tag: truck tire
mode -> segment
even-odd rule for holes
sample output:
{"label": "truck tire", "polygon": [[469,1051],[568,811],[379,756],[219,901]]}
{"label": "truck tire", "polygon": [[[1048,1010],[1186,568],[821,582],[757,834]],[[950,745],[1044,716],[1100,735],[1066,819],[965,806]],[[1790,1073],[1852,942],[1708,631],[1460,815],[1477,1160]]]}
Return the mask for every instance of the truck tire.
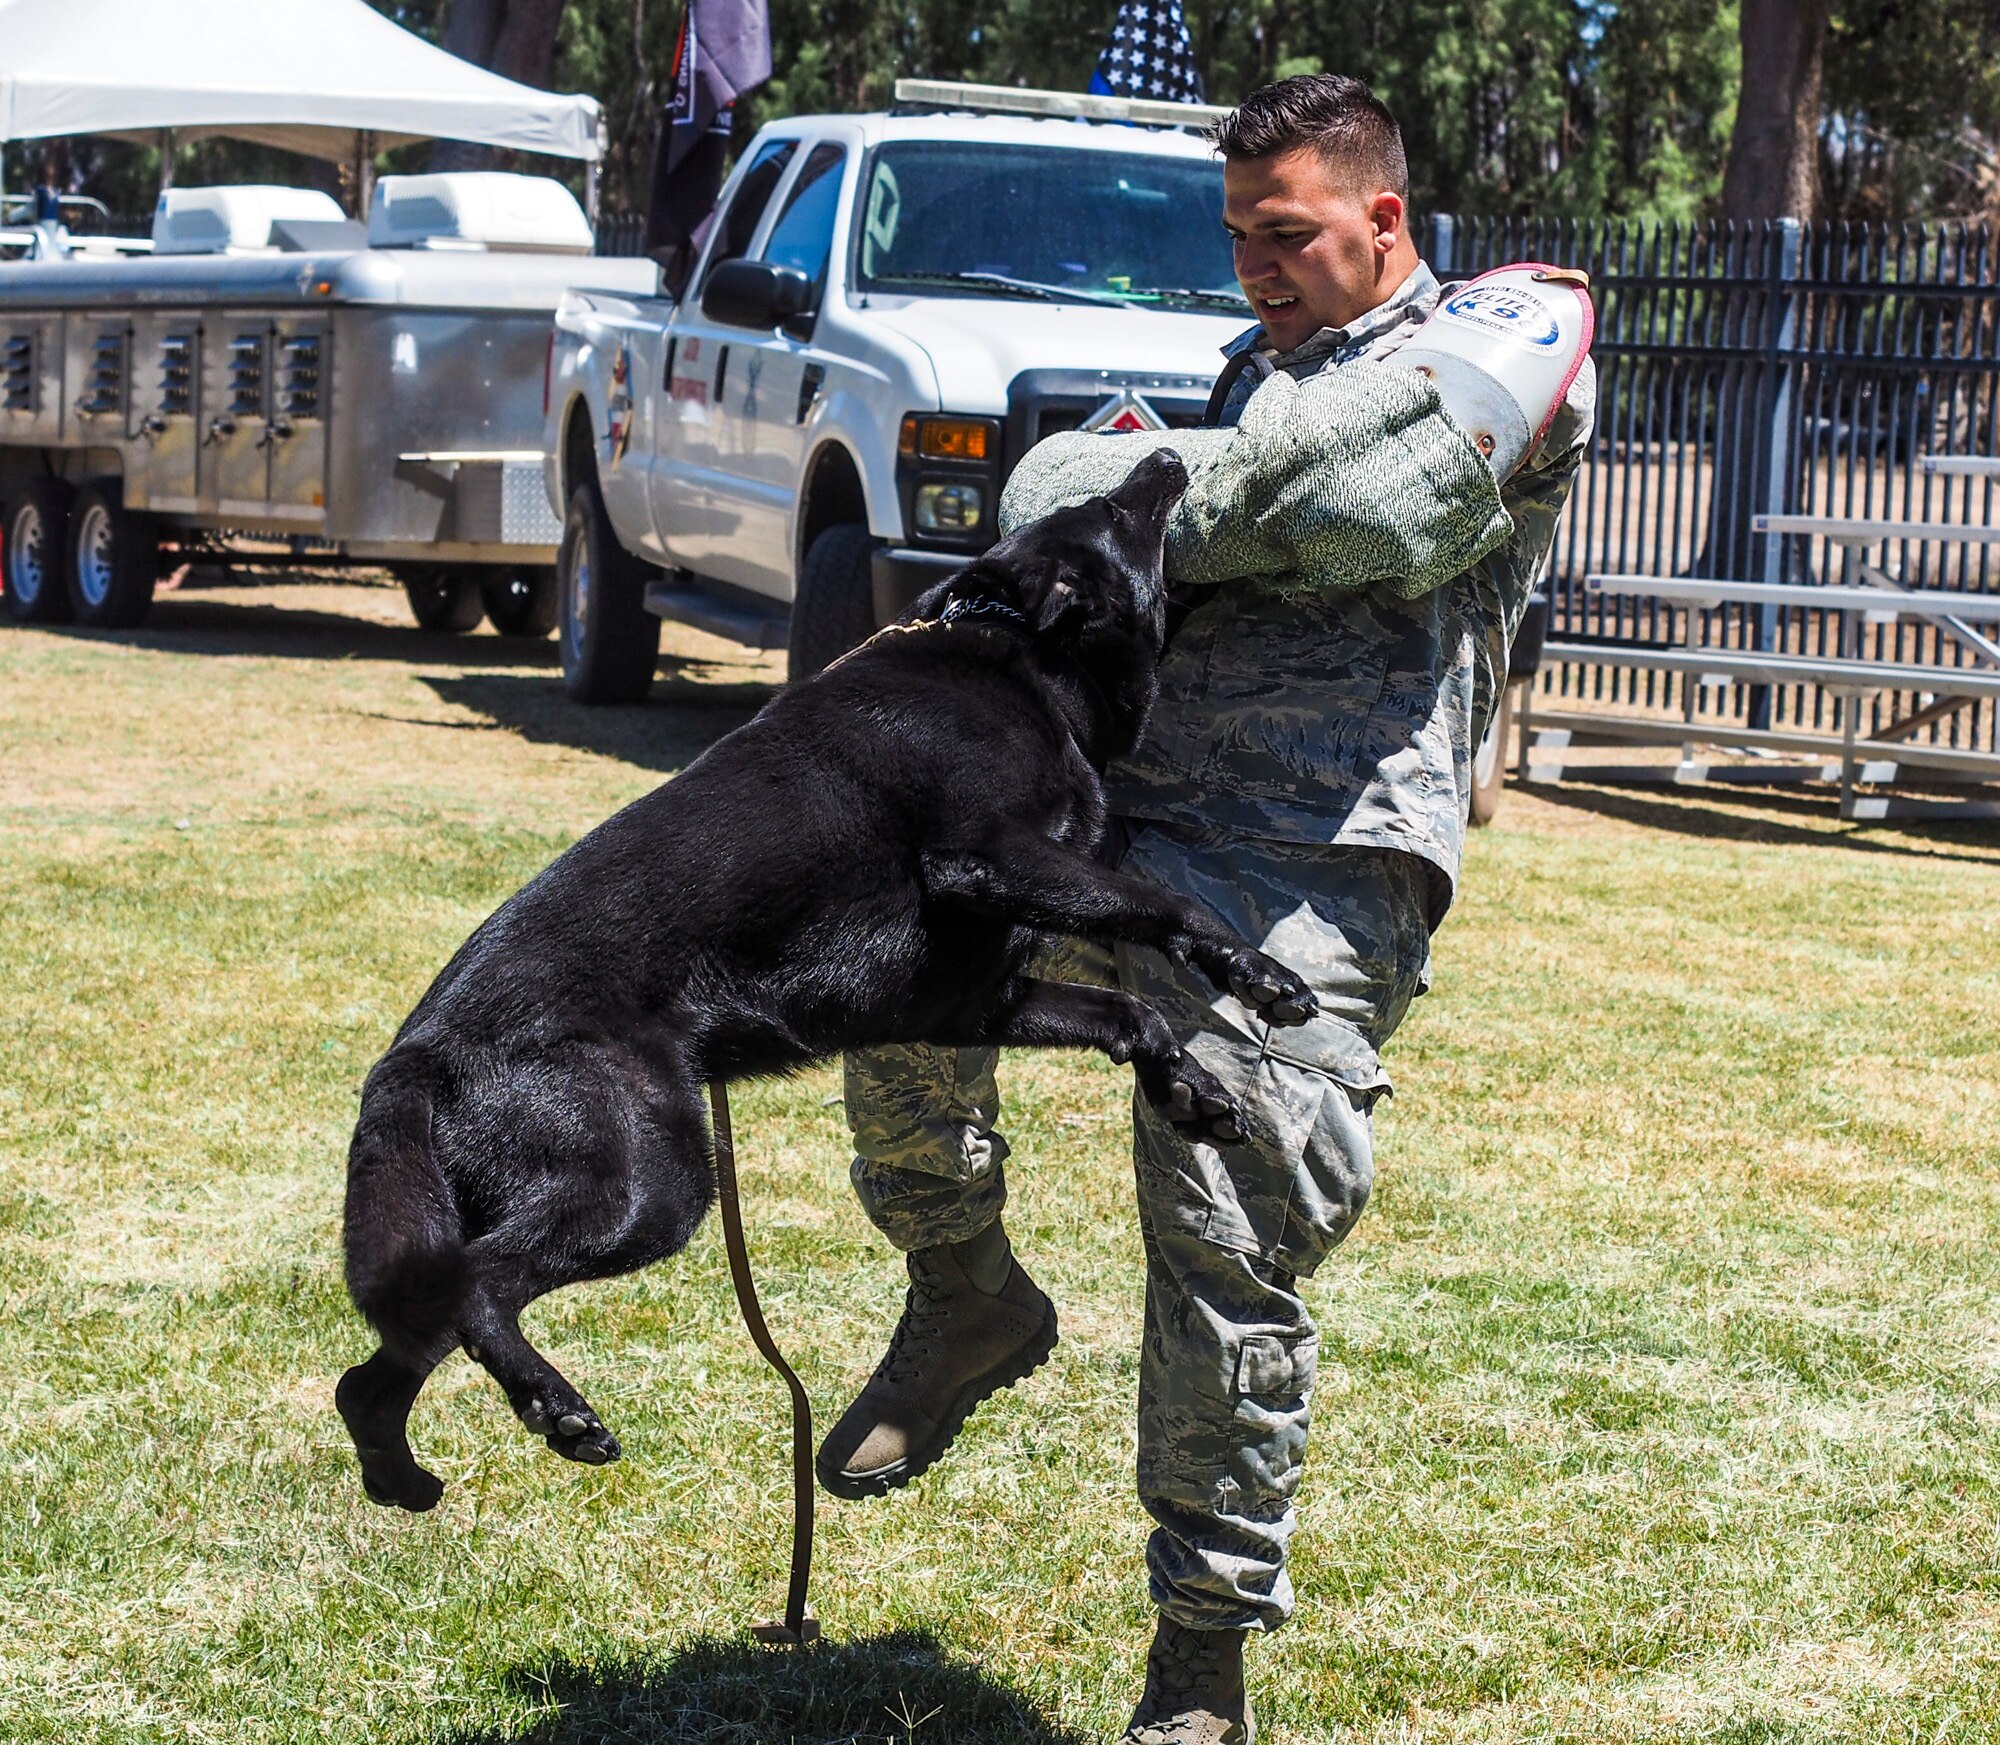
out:
{"label": "truck tire", "polygon": [[559,617],[560,605],[556,572],[553,566],[520,566],[489,573],[479,585],[485,616],[496,632],[504,636],[543,639],[555,628]]}
{"label": "truck tire", "polygon": [[67,564],[68,523],[75,492],[64,480],[44,477],[32,479],[7,506],[4,530],[0,532],[0,549],[4,549],[4,605],[9,616],[19,624],[67,622],[72,610],[63,575]]}
{"label": "truck tire", "polygon": [[123,629],[138,626],[151,611],[160,557],[158,532],[149,517],[124,509],[120,480],[94,480],[81,487],[70,511],[65,578],[74,620],[92,628]]}
{"label": "truck tire", "polygon": [[461,634],[475,630],[486,611],[478,580],[465,572],[444,567],[414,566],[398,571],[413,615],[420,629]]}
{"label": "truck tire", "polygon": [[644,584],[647,567],[620,547],[595,483],[585,482],[572,495],[558,552],[559,640],[565,689],[578,702],[593,704],[638,702],[645,698],[657,668],[660,620],[644,609]]}
{"label": "truck tire", "polygon": [[869,637],[877,628],[873,604],[872,557],[876,544],[864,523],[840,523],[824,529],[814,540],[805,556],[791,613],[788,646],[788,677],[793,683],[811,677]]}
{"label": "truck tire", "polygon": [[1486,826],[1499,812],[1507,771],[1508,743],[1512,736],[1518,682],[1504,685],[1494,716],[1473,757],[1470,820],[1474,826]]}

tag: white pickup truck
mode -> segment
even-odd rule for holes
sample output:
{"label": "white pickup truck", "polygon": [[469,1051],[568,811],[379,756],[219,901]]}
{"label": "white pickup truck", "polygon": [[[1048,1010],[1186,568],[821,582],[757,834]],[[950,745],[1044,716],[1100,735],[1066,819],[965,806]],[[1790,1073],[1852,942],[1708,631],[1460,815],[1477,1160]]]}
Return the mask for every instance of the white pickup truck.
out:
{"label": "white pickup truck", "polygon": [[1198,422],[1221,363],[1218,348],[1249,324],[1222,224],[1222,171],[1202,132],[1215,109],[905,81],[894,113],[793,117],[761,130],[724,189],[709,241],[680,301],[576,290],[561,301],[547,367],[545,454],[550,501],[566,523],[558,561],[562,665],[569,692],[583,701],[636,701],[652,683],[661,618],[689,621],[760,647],[787,645],[794,675],[816,671],[993,541],[1000,486],[1021,454],[1052,430],[1165,428]]}

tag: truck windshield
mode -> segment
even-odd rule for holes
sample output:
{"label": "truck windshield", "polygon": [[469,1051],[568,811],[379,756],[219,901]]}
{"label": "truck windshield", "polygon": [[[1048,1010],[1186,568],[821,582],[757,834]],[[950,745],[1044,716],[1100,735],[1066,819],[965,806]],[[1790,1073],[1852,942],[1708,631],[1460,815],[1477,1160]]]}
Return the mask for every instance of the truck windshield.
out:
{"label": "truck windshield", "polygon": [[1234,281],[1229,243],[1222,224],[1223,184],[1220,163],[1208,160],[1095,150],[932,141],[890,144],[877,153],[864,195],[858,286],[863,289],[1087,301],[1248,314]]}

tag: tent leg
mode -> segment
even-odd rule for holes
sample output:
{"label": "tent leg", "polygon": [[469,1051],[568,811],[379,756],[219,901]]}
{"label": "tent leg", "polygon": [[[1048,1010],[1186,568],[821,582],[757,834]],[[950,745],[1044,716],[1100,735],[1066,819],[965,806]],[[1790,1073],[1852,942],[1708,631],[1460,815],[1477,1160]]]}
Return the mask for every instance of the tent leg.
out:
{"label": "tent leg", "polygon": [[597,161],[591,160],[586,165],[585,196],[585,209],[587,218],[594,232],[599,222],[600,208],[599,166]]}
{"label": "tent leg", "polygon": [[369,216],[375,184],[375,157],[376,135],[370,130],[358,130],[355,137],[353,176],[356,205],[355,218],[365,223]]}
{"label": "tent leg", "polygon": [[173,129],[161,129],[158,136],[159,166],[159,190],[164,193],[174,187],[175,134]]}

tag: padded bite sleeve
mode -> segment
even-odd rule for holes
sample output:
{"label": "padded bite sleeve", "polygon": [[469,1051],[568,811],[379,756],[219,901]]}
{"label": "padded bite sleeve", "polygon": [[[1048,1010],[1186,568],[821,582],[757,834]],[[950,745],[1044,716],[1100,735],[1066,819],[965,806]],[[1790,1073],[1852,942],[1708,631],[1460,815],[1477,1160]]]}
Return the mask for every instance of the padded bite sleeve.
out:
{"label": "padded bite sleeve", "polygon": [[1002,532],[1118,486],[1142,457],[1163,446],[1178,452],[1192,479],[1169,524],[1165,568],[1171,584],[1214,584],[1249,577],[1266,578],[1285,591],[1352,590],[1380,584],[1401,597],[1416,598],[1460,574],[1506,538],[1512,529],[1491,471],[1473,443],[1445,414],[1433,383],[1414,373],[1352,369],[1324,371],[1303,381],[1276,372],[1252,395],[1236,427],[1106,435],[1066,432],[1041,442],[1020,461],[1008,483],[999,509]]}

